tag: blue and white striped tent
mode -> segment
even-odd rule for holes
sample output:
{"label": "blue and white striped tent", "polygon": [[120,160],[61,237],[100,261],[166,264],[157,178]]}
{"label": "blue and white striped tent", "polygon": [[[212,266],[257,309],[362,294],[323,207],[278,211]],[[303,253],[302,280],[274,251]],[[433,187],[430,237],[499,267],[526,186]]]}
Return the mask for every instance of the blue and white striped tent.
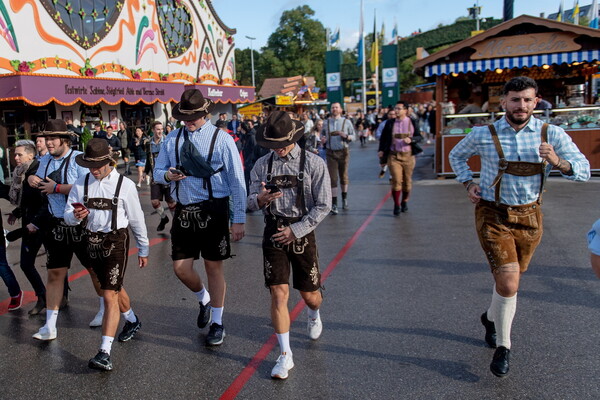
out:
{"label": "blue and white striped tent", "polygon": [[506,69],[529,67],[555,64],[559,65],[563,63],[570,64],[574,62],[590,62],[599,60],[600,50],[588,50],[581,51],[547,54],[537,54],[537,55],[490,59],[450,63],[435,64],[425,66],[424,71],[425,77],[455,73],[461,73],[494,70],[499,68]]}

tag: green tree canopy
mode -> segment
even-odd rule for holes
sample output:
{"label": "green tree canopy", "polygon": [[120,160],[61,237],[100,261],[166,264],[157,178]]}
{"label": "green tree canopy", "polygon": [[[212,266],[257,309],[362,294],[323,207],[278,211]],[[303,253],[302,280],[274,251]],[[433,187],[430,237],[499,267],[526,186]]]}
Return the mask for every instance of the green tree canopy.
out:
{"label": "green tree canopy", "polygon": [[280,19],[279,26],[269,38],[266,46],[261,49],[262,53],[259,64],[260,73],[262,77],[281,77],[301,75],[314,76],[318,86],[323,87],[325,80],[324,66],[325,62],[324,56],[326,49],[325,29],[320,21],[314,19],[315,12],[308,5],[303,5],[291,10],[284,11]]}

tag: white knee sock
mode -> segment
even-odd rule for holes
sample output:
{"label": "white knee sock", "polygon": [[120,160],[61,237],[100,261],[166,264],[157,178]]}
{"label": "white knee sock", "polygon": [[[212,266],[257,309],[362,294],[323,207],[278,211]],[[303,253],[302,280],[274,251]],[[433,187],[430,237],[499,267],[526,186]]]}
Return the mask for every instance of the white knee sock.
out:
{"label": "white knee sock", "polygon": [[281,354],[285,354],[292,355],[292,352],[290,347],[289,336],[289,331],[284,333],[278,334],[276,334],[281,350]]}
{"label": "white knee sock", "polygon": [[104,336],[102,336],[102,340],[101,344],[100,349],[101,350],[109,354],[110,354],[113,341],[114,341],[114,337]]}
{"label": "white knee sock", "polygon": [[222,319],[223,311],[224,307],[218,307],[220,308],[214,307],[212,309],[212,323],[215,323],[219,325],[222,325]]}
{"label": "white knee sock", "polygon": [[122,315],[127,321],[132,323],[136,322],[136,317],[132,309],[131,308],[127,311],[122,313]]}
{"label": "white knee sock", "polygon": [[487,311],[487,319],[492,322],[494,322],[494,310],[493,305],[494,299],[494,295],[496,295],[496,286],[494,283],[493,289],[492,300],[489,307]]}
{"label": "white knee sock", "polygon": [[48,310],[47,308],[46,313],[46,325],[49,329],[53,330],[56,329],[57,318],[58,316],[59,310]]}
{"label": "white knee sock", "polygon": [[516,312],[517,294],[511,297],[502,297],[495,291],[492,300],[492,306],[494,319],[497,335],[497,347],[503,346],[510,350],[511,344],[510,336],[513,318]]}
{"label": "white knee sock", "polygon": [[313,310],[309,308],[307,308],[308,312],[308,316],[313,320],[315,320],[319,318],[320,314],[319,309]]}
{"label": "white knee sock", "polygon": [[210,295],[204,286],[202,290],[198,292],[194,292],[196,295],[199,301],[204,305],[208,304],[210,301]]}

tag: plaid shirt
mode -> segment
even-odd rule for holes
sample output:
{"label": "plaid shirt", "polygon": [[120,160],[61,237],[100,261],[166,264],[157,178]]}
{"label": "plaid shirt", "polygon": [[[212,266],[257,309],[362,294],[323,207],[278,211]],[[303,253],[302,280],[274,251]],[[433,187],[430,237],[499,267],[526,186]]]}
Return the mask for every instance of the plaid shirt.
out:
{"label": "plaid shirt", "polygon": [[[246,188],[244,174],[239,153],[231,136],[225,132],[219,130],[211,161],[212,168],[216,170],[223,167],[222,171],[210,177],[214,198],[222,198],[232,195],[233,205],[233,223],[245,223],[246,218],[245,209]],[[175,182],[170,182],[172,195],[179,203],[186,205],[200,202],[209,199],[209,194],[203,183],[203,179],[192,176],[188,176],[179,182],[178,196]],[[162,184],[170,184],[165,179],[165,174],[170,167],[176,167],[175,144],[179,129],[173,131],[164,139],[162,148],[156,160],[153,175],[156,182]],[[203,157],[207,158],[214,131],[216,127],[207,121],[199,130],[189,133],[189,138]],[[179,142],[179,152],[185,140],[182,132]]]}
{"label": "plaid shirt", "polygon": [[[329,173],[323,159],[312,153],[306,151],[306,158],[304,180],[304,196],[308,212],[305,216],[304,211],[296,207],[297,188],[282,189],[283,196],[270,203],[269,210],[273,215],[285,217],[303,217],[300,221],[291,225],[290,227],[296,238],[300,238],[313,231],[316,227],[328,214],[331,209],[331,190]],[[247,208],[253,211],[259,210],[257,197],[262,188],[261,182],[266,182],[269,160],[273,154],[272,175],[292,175],[297,176],[299,171],[301,150],[297,144],[285,158],[281,158],[272,152],[258,159],[250,174],[250,191],[247,201]],[[262,211],[267,214],[266,206]]]}
{"label": "plaid shirt", "polygon": [[[495,188],[489,188],[498,173],[498,166],[499,158],[488,126],[475,127],[475,128],[452,149],[449,156],[449,160],[459,182],[465,182],[471,180],[474,175],[467,164],[467,160],[474,155],[479,155],[481,159],[480,185],[482,192],[482,198],[489,201],[495,201]],[[536,118],[531,118],[525,127],[517,133],[504,117],[494,123],[506,159],[510,161],[543,162],[539,155],[539,147],[541,143],[541,129],[544,122]],[[560,127],[553,125],[549,125],[548,132],[548,143],[552,145],[557,155],[571,163],[573,172],[572,176],[562,175],[567,179],[577,181],[587,181],[590,177],[590,166],[588,161],[573,142],[570,136]],[[502,204],[513,205],[527,204],[537,200],[539,196],[540,176],[536,175],[527,177],[504,174],[501,184],[500,199]],[[547,165],[546,174],[550,172],[553,166]]]}

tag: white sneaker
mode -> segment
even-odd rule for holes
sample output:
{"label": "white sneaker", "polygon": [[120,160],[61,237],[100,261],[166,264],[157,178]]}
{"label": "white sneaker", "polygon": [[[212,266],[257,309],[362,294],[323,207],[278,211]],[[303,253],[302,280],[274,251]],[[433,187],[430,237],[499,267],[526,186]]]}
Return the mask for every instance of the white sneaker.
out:
{"label": "white sneaker", "polygon": [[271,373],[271,377],[275,379],[287,379],[288,375],[288,371],[294,367],[294,364],[292,355],[285,354],[281,354],[278,358],[276,364],[273,368]]}
{"label": "white sneaker", "polygon": [[98,311],[98,312],[94,318],[89,324],[90,327],[98,327],[102,326],[103,314],[103,312],[102,311]]}
{"label": "white sneaker", "polygon": [[320,336],[321,335],[323,326],[321,321],[320,316],[316,319],[313,319],[309,317],[308,318],[307,329],[309,337],[313,340],[317,340]]}
{"label": "white sneaker", "polygon": [[53,340],[57,338],[57,329],[51,330],[45,325],[39,329],[39,331],[32,336],[34,339],[46,341]]}
{"label": "white sneaker", "polygon": [[151,179],[149,175],[147,175],[146,178],[146,185],[148,185],[149,187],[151,180]]}
{"label": "white sneaker", "polygon": [[136,185],[137,188],[141,188],[141,183],[138,182]]}

